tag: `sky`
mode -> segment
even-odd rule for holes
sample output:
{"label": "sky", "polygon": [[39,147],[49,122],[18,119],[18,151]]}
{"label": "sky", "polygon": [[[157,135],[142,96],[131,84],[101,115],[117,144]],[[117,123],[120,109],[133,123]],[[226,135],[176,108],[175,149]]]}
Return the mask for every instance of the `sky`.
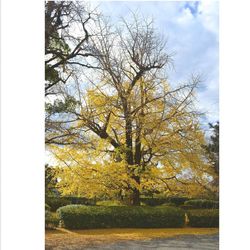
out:
{"label": "sky", "polygon": [[202,83],[197,91],[198,107],[202,112],[206,112],[206,115],[201,121],[204,127],[209,122],[213,123],[219,120],[219,29],[219,5],[217,1],[210,0],[210,1],[138,1],[105,1],[95,2],[103,14],[111,17],[111,20],[116,21],[121,17],[128,17],[131,10],[140,12],[146,17],[153,17],[155,24],[155,28],[162,34],[167,37],[168,43],[167,45],[169,52],[174,53],[173,59],[174,61],[174,68],[168,72],[169,82],[173,84],[183,83],[189,79],[192,73],[202,75]]}

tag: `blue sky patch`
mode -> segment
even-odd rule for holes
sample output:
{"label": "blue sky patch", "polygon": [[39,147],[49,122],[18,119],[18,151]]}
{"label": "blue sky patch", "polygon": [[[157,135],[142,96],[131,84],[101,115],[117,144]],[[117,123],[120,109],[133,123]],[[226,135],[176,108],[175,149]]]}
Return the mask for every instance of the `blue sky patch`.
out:
{"label": "blue sky patch", "polygon": [[200,2],[198,1],[189,1],[185,3],[184,8],[188,8],[191,12],[193,16],[196,16],[198,13],[198,7]]}

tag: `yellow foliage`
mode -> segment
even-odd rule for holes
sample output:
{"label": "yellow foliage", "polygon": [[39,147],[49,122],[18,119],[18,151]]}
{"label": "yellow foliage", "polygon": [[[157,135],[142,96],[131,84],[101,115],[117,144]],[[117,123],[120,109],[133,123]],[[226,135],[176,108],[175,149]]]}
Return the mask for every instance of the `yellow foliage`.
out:
{"label": "yellow foliage", "polygon": [[[62,146],[49,146],[58,162],[58,188],[65,195],[82,195],[90,198],[102,195],[114,196],[120,193],[128,193],[135,188],[142,192],[161,192],[167,194],[174,194],[197,195],[203,192],[209,186],[214,174],[206,158],[203,146],[205,142],[204,134],[200,128],[198,117],[189,106],[189,102],[183,101],[176,101],[178,97],[171,94],[171,89],[166,81],[161,81],[161,88],[142,78],[129,93],[130,84],[127,82],[120,86],[124,90],[120,93],[98,87],[88,90],[86,96],[86,104],[81,110],[82,119],[77,122],[75,129],[88,128],[90,129],[80,136],[85,136],[90,143],[80,143]],[[132,153],[135,158],[136,143],[140,142],[140,151],[142,158],[141,163],[130,166],[127,160],[128,153],[131,149],[127,147],[126,140],[127,131],[125,126],[129,122],[131,126]],[[141,181],[136,181],[136,175]],[[105,133],[101,134],[103,127]],[[116,142],[116,148],[112,140]],[[161,89],[162,93],[158,94]]]}

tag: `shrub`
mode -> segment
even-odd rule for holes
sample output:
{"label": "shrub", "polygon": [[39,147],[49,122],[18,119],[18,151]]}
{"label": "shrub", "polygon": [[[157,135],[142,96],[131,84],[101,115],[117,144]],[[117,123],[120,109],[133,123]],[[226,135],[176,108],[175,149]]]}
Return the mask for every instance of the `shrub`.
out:
{"label": "shrub", "polygon": [[188,225],[192,227],[218,227],[219,225],[219,210],[217,209],[197,209],[195,210],[190,210],[187,212],[188,220],[189,220]]}
{"label": "shrub", "polygon": [[51,213],[50,211],[46,210],[45,213],[45,228],[47,229],[51,229],[57,227],[58,227],[60,219],[59,221],[59,219],[58,215],[55,213]]}
{"label": "shrub", "polygon": [[142,202],[149,206],[157,206],[161,205],[165,203],[172,203],[176,205],[174,206],[178,206],[181,205],[186,201],[189,199],[185,197],[166,197],[164,198],[140,198],[141,202]]}
{"label": "shrub", "polygon": [[50,211],[51,209],[51,207],[47,204],[45,202],[45,209],[46,211]]}
{"label": "shrub", "polygon": [[93,200],[82,197],[46,197],[45,200],[47,204],[51,207],[51,211],[55,212],[60,207],[72,204],[76,204],[91,205],[95,205],[95,201]]}
{"label": "shrub", "polygon": [[96,202],[96,205],[101,206],[124,206],[121,201],[113,200],[115,201],[109,200],[105,200],[107,201],[100,201]]}
{"label": "shrub", "polygon": [[176,205],[177,204],[170,202],[166,202],[168,203],[164,203],[160,206],[168,206],[175,207]]}
{"label": "shrub", "polygon": [[74,204],[89,205],[95,205],[96,201],[95,203],[95,200],[86,198],[84,197],[64,197],[64,199],[66,199],[72,203],[70,204]]}
{"label": "shrub", "polygon": [[63,206],[65,206],[71,204],[71,200],[70,202],[68,199],[61,197],[46,197],[45,200],[46,200],[46,204],[47,204],[51,207],[51,211],[55,212],[57,209]]}
{"label": "shrub", "polygon": [[185,201],[184,205],[188,205],[193,207],[195,209],[218,209],[219,207],[219,202],[217,201],[201,199],[196,199],[198,200],[193,200]]}
{"label": "shrub", "polygon": [[169,197],[168,200],[169,202],[173,203],[177,206],[179,206],[183,204],[185,204],[183,203],[189,199],[186,197]]}
{"label": "shrub", "polygon": [[140,198],[140,201],[144,204],[148,206],[159,206],[168,201],[167,200],[166,198]]}
{"label": "shrub", "polygon": [[195,209],[192,207],[194,206],[189,205],[180,205],[179,207],[185,210]]}
{"label": "shrub", "polygon": [[147,206],[139,207],[117,206],[95,206],[73,205],[67,205],[69,206],[62,207],[57,210],[59,217],[63,224],[63,226],[69,229],[103,228],[148,228],[181,227],[184,225],[185,219],[184,211],[178,208],[168,207],[145,207]]}

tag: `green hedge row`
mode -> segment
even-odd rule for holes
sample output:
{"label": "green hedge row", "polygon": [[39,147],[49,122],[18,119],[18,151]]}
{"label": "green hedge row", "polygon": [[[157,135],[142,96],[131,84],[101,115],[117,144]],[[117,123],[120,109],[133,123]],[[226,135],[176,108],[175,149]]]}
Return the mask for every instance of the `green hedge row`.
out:
{"label": "green hedge row", "polygon": [[51,208],[50,210],[54,212],[59,208],[63,206],[65,206],[71,204],[71,201],[68,200],[64,198],[60,197],[46,197],[45,200],[46,204]]}
{"label": "green hedge row", "polygon": [[115,207],[95,206],[73,205],[67,205],[69,206],[62,207],[57,210],[60,219],[63,227],[70,229],[78,229],[101,228],[169,228],[173,228],[182,227],[185,222],[185,217],[184,212],[182,209],[170,207],[148,207],[144,206],[140,207],[114,206]]}
{"label": "green hedge row", "polygon": [[52,211],[54,212],[59,208],[67,205],[74,204],[91,205],[95,205],[95,201],[94,200],[90,200],[86,198],[82,197],[45,197],[45,201],[48,206],[50,206],[51,210]]}
{"label": "green hedge row", "polygon": [[115,200],[111,201],[113,200],[106,200],[102,201],[97,201],[96,204],[98,206],[124,206],[124,205],[121,201]]}
{"label": "green hedge row", "polygon": [[[59,208],[63,206],[74,204],[87,205],[95,205],[97,201],[81,197],[45,197],[45,201],[48,206],[49,206],[51,211],[55,211]],[[140,199],[141,203],[147,206],[157,206],[162,205],[168,203],[173,205],[178,206],[182,204],[186,201],[188,200],[188,198],[182,197],[169,197],[167,198],[142,198]],[[97,204],[110,206],[114,202],[118,203],[114,205],[122,205],[122,203],[118,201],[99,201]]]}
{"label": "green hedge row", "polygon": [[194,209],[218,209],[219,207],[219,202],[217,201],[201,199],[196,199],[198,200],[189,200],[184,202],[184,206],[189,206],[193,208]]}
{"label": "green hedge row", "polygon": [[194,207],[190,205],[180,205],[179,207],[185,210],[195,209],[194,208]]}
{"label": "green hedge row", "polygon": [[187,212],[188,220],[189,220],[188,225],[192,227],[219,227],[219,210],[217,209],[201,209],[197,210],[190,210]]}
{"label": "green hedge row", "polygon": [[[148,198],[143,197],[145,198],[140,198],[141,203],[147,206],[158,206],[166,204],[173,206],[179,206],[184,209],[208,209],[212,208],[215,209],[219,208],[219,202],[217,201],[198,199],[200,200],[188,200],[188,198],[184,197],[178,197],[156,198]],[[74,204],[89,205],[103,205],[110,206],[114,205],[116,206],[123,205],[122,202],[118,201],[98,201],[96,204],[96,201],[82,197],[46,197],[45,200],[46,204],[49,206],[51,211],[55,211],[59,208],[63,206]]]}
{"label": "green hedge row", "polygon": [[177,206],[184,204],[184,202],[188,200],[188,198],[184,197],[168,197],[164,198],[140,198],[140,201],[146,205],[151,206],[156,206],[163,205],[165,203],[171,203],[176,205]]}

